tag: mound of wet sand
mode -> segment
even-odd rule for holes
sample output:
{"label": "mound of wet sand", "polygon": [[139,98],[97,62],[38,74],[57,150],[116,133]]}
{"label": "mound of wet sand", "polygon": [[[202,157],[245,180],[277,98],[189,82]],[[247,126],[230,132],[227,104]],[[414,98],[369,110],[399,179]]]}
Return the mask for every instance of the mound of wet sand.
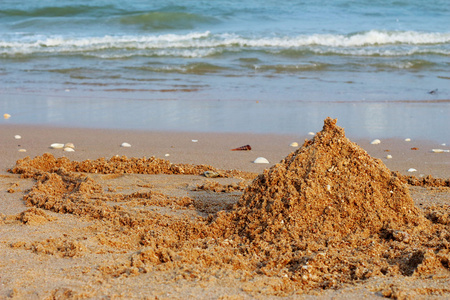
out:
{"label": "mound of wet sand", "polygon": [[252,241],[259,239],[272,243],[290,240],[292,245],[301,243],[306,239],[313,238],[324,243],[330,239],[337,239],[356,234],[366,237],[378,233],[382,230],[395,230],[422,224],[425,220],[413,204],[406,182],[396,176],[378,159],[373,158],[364,150],[346,138],[344,130],[336,125],[336,120],[327,118],[323,128],[312,140],[306,141],[302,147],[289,155],[282,161],[258,176],[247,189],[232,214],[233,232]]}
{"label": "mound of wet sand", "polygon": [[[224,210],[205,218],[188,213],[201,206],[198,201],[188,197],[178,198],[151,191],[126,195],[109,192],[93,179],[77,172],[99,173],[180,174],[199,174],[213,167],[182,165],[171,166],[168,162],[153,160],[147,171],[144,159],[114,158],[108,161],[101,159],[94,161],[72,162],[65,158],[57,159],[50,155],[18,161],[12,172],[37,179],[37,183],[24,198],[27,205],[60,213],[71,213],[95,222],[89,229],[98,244],[96,253],[116,253],[119,258],[114,261],[106,261],[95,269],[104,277],[138,276],[147,273],[171,270],[173,280],[183,279],[208,282],[213,279],[232,278],[242,280],[245,292],[282,295],[336,287],[378,276],[426,276],[443,272],[447,277],[450,269],[450,229],[441,212],[429,211],[426,217],[413,203],[405,181],[389,171],[380,160],[372,158],[362,149],[347,139],[343,129],[336,126],[336,120],[327,118],[322,131],[296,151],[255,179],[232,209]],[[72,249],[82,249],[75,256],[90,255],[82,241],[66,239],[62,245],[52,241],[37,241],[30,244],[16,244],[11,246],[51,255],[72,256]]]}

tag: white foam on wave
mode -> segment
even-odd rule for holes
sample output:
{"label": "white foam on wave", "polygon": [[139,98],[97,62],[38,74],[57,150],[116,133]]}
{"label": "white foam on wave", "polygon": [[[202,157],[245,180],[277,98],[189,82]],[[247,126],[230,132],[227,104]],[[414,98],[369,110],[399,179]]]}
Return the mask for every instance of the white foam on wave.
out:
{"label": "white foam on wave", "polygon": [[[91,52],[107,50],[112,53],[107,54],[97,54],[101,56],[120,56],[120,54],[111,52],[120,50],[135,51],[154,51],[153,55],[175,55],[183,57],[201,57],[211,55],[226,49],[276,50],[305,48],[316,53],[330,53],[356,55],[407,55],[425,53],[432,53],[448,55],[450,51],[450,33],[426,33],[413,31],[399,32],[390,32],[371,30],[371,31],[347,35],[331,34],[319,34],[277,37],[245,37],[234,34],[213,34],[209,31],[184,34],[177,34],[125,36],[77,37],[49,36],[38,35],[17,37],[13,39],[0,37],[0,54],[7,55],[15,54],[50,53],[74,53]],[[389,48],[380,48],[384,46],[393,46]]]}

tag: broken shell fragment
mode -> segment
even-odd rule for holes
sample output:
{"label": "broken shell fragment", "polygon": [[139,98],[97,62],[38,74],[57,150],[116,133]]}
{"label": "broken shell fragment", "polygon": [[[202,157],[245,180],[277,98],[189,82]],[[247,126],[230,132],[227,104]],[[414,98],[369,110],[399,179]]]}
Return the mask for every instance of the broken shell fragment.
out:
{"label": "broken shell fragment", "polygon": [[198,140],[194,140],[194,139],[191,141],[195,143],[198,142]]}
{"label": "broken shell fragment", "polygon": [[411,168],[407,170],[409,171],[407,172],[416,172],[417,170],[413,168]]}
{"label": "broken shell fragment", "polygon": [[65,148],[70,148],[74,149],[75,147],[73,143],[66,143],[65,146]]}
{"label": "broken shell fragment", "polygon": [[3,115],[4,119],[8,119],[12,116],[11,115],[6,113]]}
{"label": "broken shell fragment", "polygon": [[26,149],[20,149],[17,151],[22,152],[26,152]]}
{"label": "broken shell fragment", "polygon": [[171,155],[167,153],[166,152],[165,157],[169,157]]}
{"label": "broken shell fragment", "polygon": [[316,134],[313,132],[309,132],[308,135],[314,136]]}
{"label": "broken shell fragment", "polygon": [[438,149],[432,149],[431,151],[434,153],[445,153],[443,152],[449,153],[450,151],[450,150]]}
{"label": "broken shell fragment", "polygon": [[215,178],[220,176],[221,175],[217,172],[211,171],[206,171],[202,174],[206,177],[209,178]]}
{"label": "broken shell fragment", "polygon": [[232,151],[247,151],[252,149],[250,145],[245,145],[240,147],[232,149],[230,150]]}
{"label": "broken shell fragment", "polygon": [[60,143],[54,143],[50,145],[50,148],[56,149],[60,149],[64,148],[64,144]]}
{"label": "broken shell fragment", "polygon": [[412,140],[409,138],[405,138],[406,143],[407,142],[410,142]]}
{"label": "broken shell fragment", "polygon": [[128,143],[125,142],[121,144],[121,147],[130,147],[132,146]]}
{"label": "broken shell fragment", "polygon": [[298,147],[299,146],[297,142],[294,142],[289,145],[292,147]]}
{"label": "broken shell fragment", "polygon": [[382,142],[378,139],[373,139],[375,140],[371,141],[371,144],[374,145],[380,144]]}
{"label": "broken shell fragment", "polygon": [[63,150],[63,151],[70,152],[74,152],[75,150],[73,148],[69,147],[65,147]]}
{"label": "broken shell fragment", "polygon": [[261,164],[269,164],[269,162],[266,158],[262,157],[259,157],[255,159],[254,162],[254,163]]}
{"label": "broken shell fragment", "polygon": [[386,158],[388,159],[392,159],[392,155],[387,155]]}
{"label": "broken shell fragment", "polygon": [[21,136],[19,135],[15,135],[14,138],[17,139],[21,139]]}

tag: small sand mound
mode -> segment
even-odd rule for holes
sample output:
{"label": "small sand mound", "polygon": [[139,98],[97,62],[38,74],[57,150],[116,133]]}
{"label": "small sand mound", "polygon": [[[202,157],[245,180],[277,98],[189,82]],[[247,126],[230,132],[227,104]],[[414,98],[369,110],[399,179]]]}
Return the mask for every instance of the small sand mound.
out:
{"label": "small sand mound", "polygon": [[372,158],[361,148],[346,138],[344,130],[336,125],[336,120],[327,117],[322,131],[296,151],[287,156],[283,161],[258,176],[245,192],[232,215],[232,221],[235,225],[233,233],[245,237],[250,240],[261,239],[273,242],[289,239],[293,244],[311,237],[325,241],[331,237],[340,238],[352,234],[362,234],[368,236],[379,232],[383,229],[396,229],[411,225],[416,225],[424,220],[412,200],[405,182],[392,175],[390,170],[380,160]]}

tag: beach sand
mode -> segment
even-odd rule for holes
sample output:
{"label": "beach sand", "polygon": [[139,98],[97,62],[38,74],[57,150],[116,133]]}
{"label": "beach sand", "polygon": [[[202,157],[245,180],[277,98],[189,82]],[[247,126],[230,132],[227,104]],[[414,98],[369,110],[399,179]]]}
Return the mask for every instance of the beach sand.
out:
{"label": "beach sand", "polygon": [[[312,242],[300,251],[317,271],[278,265],[266,269],[261,258],[272,254],[255,252],[244,240],[228,238],[221,228],[211,225],[233,211],[234,206],[253,179],[297,149],[289,145],[293,142],[302,143],[314,137],[309,135],[271,135],[253,134],[133,131],[42,127],[19,125],[1,125],[0,146],[0,299],[70,299],[74,298],[177,299],[185,298],[212,299],[288,298],[303,299],[378,299],[384,297],[402,299],[445,299],[450,297],[450,172],[450,153],[433,153],[430,149],[449,149],[435,141],[405,141],[405,137],[380,140],[380,144],[372,145],[370,140],[349,138],[374,158],[379,158],[390,170],[411,178],[408,187],[419,222],[416,229],[383,229],[384,234],[365,236],[363,242],[345,238],[349,246],[326,246]],[[135,165],[152,162],[153,166],[163,166],[161,174],[124,174],[131,158],[144,158],[148,160],[134,161]],[[16,161],[27,157],[34,158],[45,153],[53,155],[36,162],[42,170],[21,168],[22,176],[7,170],[16,167]],[[66,157],[64,169],[43,170],[52,157]],[[70,143],[75,144],[75,153],[51,148],[51,143]],[[96,174],[70,170],[72,162],[82,162]],[[115,163],[105,168],[104,161],[92,163],[99,158],[109,159],[117,155]],[[202,175],[206,169],[220,174],[219,178],[207,178]],[[249,151],[229,151],[247,144],[253,148]],[[258,157],[266,157],[270,164],[252,163]],[[443,180],[422,179],[429,175]],[[120,147],[123,142],[129,143],[132,147]],[[329,259],[320,261],[320,255]],[[408,172],[412,167],[418,171]],[[173,166],[162,160],[169,160]]]}

